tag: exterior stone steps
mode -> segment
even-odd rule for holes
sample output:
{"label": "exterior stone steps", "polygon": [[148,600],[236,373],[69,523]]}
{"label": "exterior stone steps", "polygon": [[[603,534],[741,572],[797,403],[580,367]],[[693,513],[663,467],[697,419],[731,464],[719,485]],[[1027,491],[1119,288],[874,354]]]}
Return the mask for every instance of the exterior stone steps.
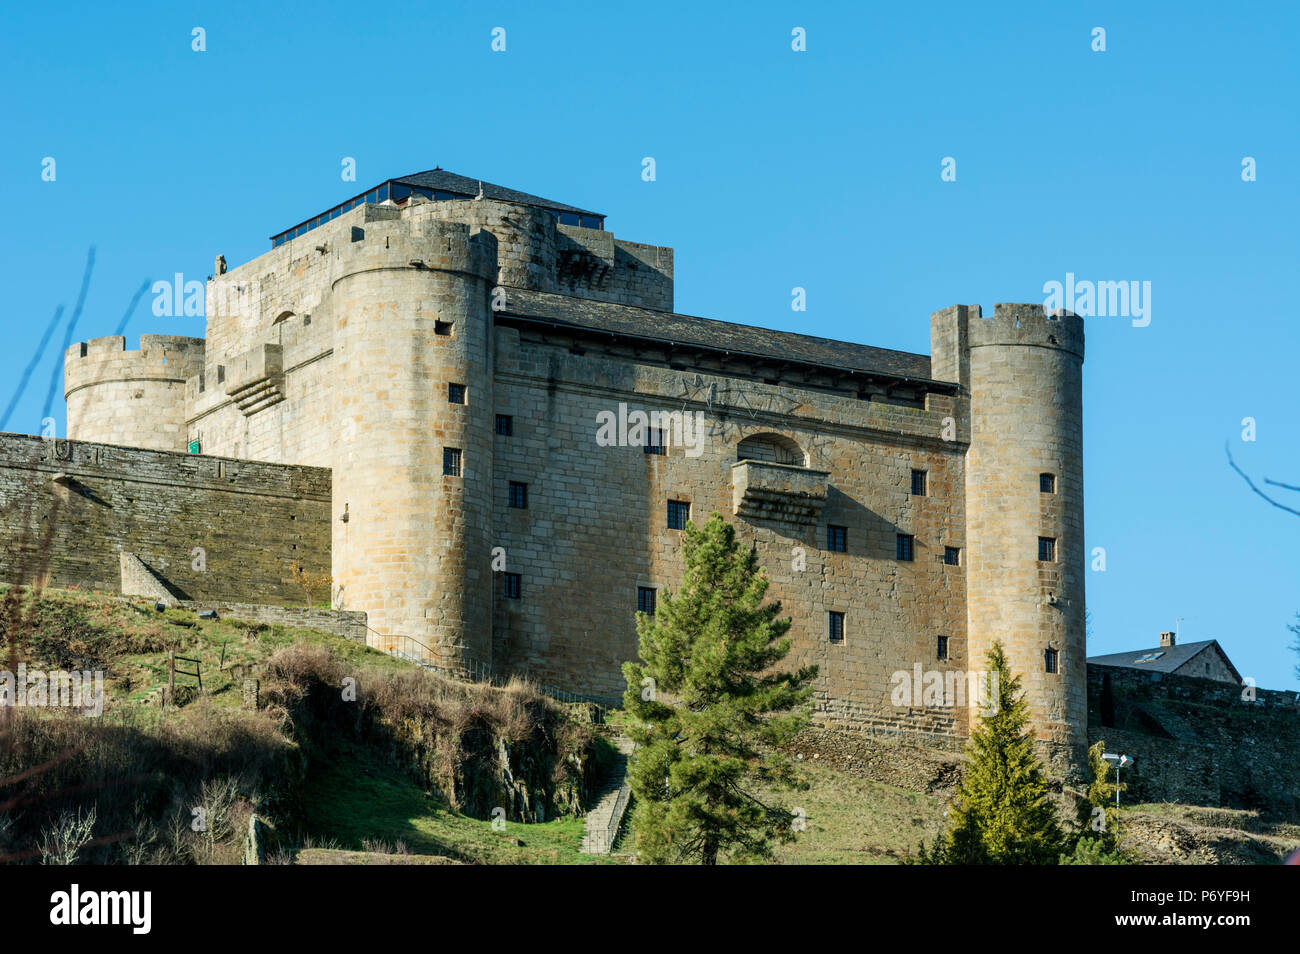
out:
{"label": "exterior stone steps", "polygon": [[617,835],[632,792],[627,777],[627,761],[634,747],[630,739],[620,736],[614,741],[620,753],[606,785],[596,804],[587,815],[581,852],[585,854],[609,854]]}

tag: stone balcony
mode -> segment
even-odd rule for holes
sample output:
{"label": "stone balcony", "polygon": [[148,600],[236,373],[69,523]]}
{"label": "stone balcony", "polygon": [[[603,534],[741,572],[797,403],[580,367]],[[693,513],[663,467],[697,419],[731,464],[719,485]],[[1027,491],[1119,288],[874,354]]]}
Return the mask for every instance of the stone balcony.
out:
{"label": "stone balcony", "polygon": [[798,524],[812,524],[816,522],[826,502],[827,497],[829,473],[793,465],[744,460],[732,465],[733,511],[736,515],[752,520],[762,520]]}
{"label": "stone balcony", "polygon": [[283,348],[277,344],[260,344],[233,359],[226,371],[225,390],[245,416],[250,416],[283,400]]}

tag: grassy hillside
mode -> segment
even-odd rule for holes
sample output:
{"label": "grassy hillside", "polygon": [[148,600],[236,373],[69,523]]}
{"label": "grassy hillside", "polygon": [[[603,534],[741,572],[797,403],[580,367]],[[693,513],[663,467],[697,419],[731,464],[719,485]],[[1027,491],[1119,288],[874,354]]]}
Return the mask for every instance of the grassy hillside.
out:
{"label": "grassy hillside", "polygon": [[[488,806],[506,803],[511,817],[558,809],[575,812],[609,747],[524,683],[501,689],[447,682],[395,658],[333,634],[230,620],[200,620],[192,611],[155,609],[152,602],[76,592],[0,590],[0,668],[104,670],[105,705],[98,719],[59,709],[9,709],[0,716],[0,858],[28,863],[61,854],[82,862],[236,863],[242,858],[249,816],[255,810],[274,819],[269,841],[275,860],[294,860],[306,844],[314,861],[336,850],[376,856],[375,846],[400,848],[411,856],[477,862],[586,862],[578,853],[583,821],[571,815],[528,826],[507,820],[504,831],[492,828]],[[161,706],[170,653],[200,659],[203,694],[191,678],[178,676],[175,703]],[[243,684],[250,677],[261,682],[261,708],[244,708]],[[507,787],[493,774],[504,752],[512,769]],[[191,830],[196,808],[212,821],[205,832]],[[354,683],[357,702],[345,702],[340,686]]]}

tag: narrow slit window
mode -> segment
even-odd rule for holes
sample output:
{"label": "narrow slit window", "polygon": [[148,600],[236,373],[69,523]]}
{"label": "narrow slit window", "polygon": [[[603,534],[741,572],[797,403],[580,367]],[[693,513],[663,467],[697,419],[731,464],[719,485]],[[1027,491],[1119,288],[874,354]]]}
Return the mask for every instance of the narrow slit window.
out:
{"label": "narrow slit window", "polygon": [[503,576],[503,594],[506,598],[515,599],[521,599],[521,574],[517,573],[506,572]]}

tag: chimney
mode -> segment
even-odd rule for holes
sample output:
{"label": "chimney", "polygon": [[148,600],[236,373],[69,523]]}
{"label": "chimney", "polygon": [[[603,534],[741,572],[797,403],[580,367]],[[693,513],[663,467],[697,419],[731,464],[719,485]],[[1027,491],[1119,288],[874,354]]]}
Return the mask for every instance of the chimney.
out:
{"label": "chimney", "polygon": [[1175,633],[1171,632],[1162,632],[1160,635],[1160,647],[1171,647],[1175,645]]}

